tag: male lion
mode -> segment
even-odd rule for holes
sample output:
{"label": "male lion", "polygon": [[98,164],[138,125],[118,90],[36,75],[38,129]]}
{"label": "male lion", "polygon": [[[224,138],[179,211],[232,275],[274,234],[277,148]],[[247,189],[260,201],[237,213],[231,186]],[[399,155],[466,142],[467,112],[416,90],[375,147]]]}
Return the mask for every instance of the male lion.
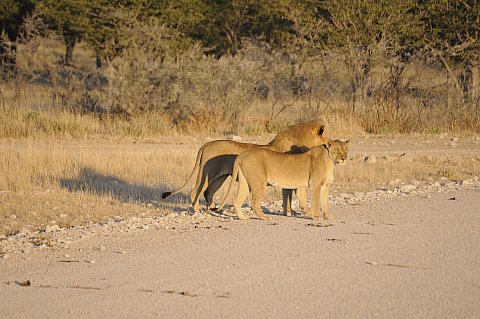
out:
{"label": "male lion", "polygon": [[[326,124],[321,120],[315,120],[313,121],[289,126],[280,131],[274,139],[268,145],[261,145],[249,143],[243,143],[226,140],[218,140],[209,142],[203,145],[198,151],[194,168],[190,176],[183,186],[170,192],[164,192],[161,197],[164,199],[169,196],[180,192],[185,189],[189,182],[196,176],[196,182],[190,194],[192,204],[196,212],[200,210],[199,202],[200,193],[204,195],[209,209],[215,209],[214,199],[214,195],[222,185],[228,176],[232,174],[234,161],[238,154],[259,147],[278,152],[284,152],[299,153],[304,152],[312,147],[326,143]],[[306,193],[301,192],[298,194],[300,206],[306,208]],[[284,200],[285,204],[284,211],[290,211],[290,201]],[[290,193],[289,199],[291,199],[291,190],[285,190],[284,197]]]}
{"label": "male lion", "polygon": [[322,210],[324,219],[330,219],[328,201],[329,187],[333,180],[333,171],[336,163],[344,163],[347,157],[350,141],[335,140],[323,145],[315,147],[304,153],[298,154],[290,154],[280,153],[265,149],[254,149],[240,154],[235,161],[232,177],[226,197],[220,205],[218,210],[222,209],[232,190],[237,177],[239,182],[237,195],[234,201],[234,208],[239,219],[249,219],[242,213],[241,206],[250,192],[252,196],[251,206],[258,218],[263,219],[267,218],[260,207],[260,203],[264,195],[267,184],[289,189],[304,188],[310,187],[312,195],[312,210],[306,214],[315,219],[320,219],[320,206]]}

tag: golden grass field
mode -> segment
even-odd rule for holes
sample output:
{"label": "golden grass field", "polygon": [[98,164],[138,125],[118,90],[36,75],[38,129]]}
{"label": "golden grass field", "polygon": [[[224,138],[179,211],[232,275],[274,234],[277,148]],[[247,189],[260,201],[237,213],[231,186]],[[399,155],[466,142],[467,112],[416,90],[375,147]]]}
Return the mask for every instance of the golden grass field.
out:
{"label": "golden grass field", "polygon": [[[0,234],[10,234],[22,230],[44,229],[48,225],[58,225],[62,227],[136,216],[150,216],[185,210],[189,207],[187,194],[173,196],[166,201],[161,201],[161,192],[182,185],[189,175],[193,166],[198,148],[210,138],[177,136],[146,140],[69,139],[0,139]],[[381,188],[391,188],[407,183],[466,179],[480,175],[480,142],[469,136],[460,137],[458,142],[450,142],[452,138],[413,135],[393,137],[354,137],[347,165],[337,167],[332,194],[370,191]],[[281,196],[279,191],[269,188],[267,199],[279,200]],[[252,138],[244,141],[267,142],[272,136]],[[365,161],[364,156],[376,156],[376,163]],[[217,201],[224,195],[224,187],[218,196]]]}

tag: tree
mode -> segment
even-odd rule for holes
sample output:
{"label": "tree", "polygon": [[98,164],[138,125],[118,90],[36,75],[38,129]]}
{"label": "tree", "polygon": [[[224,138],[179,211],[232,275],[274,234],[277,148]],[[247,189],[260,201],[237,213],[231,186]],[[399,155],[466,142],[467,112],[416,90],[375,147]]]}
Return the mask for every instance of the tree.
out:
{"label": "tree", "polygon": [[0,63],[2,71],[14,72],[16,64],[16,43],[18,36],[19,36],[22,24],[26,16],[31,13],[34,8],[33,2],[29,0],[3,0],[0,3]]}
{"label": "tree", "polygon": [[462,1],[448,0],[422,0],[418,2],[418,6],[424,25],[425,31],[422,38],[427,49],[431,56],[439,60],[444,67],[456,90],[461,93],[464,99],[477,100],[480,96],[480,2],[477,0],[466,0]]}
{"label": "tree", "polygon": [[294,28],[296,36],[294,43],[299,52],[307,52],[308,56],[321,52],[332,53],[341,58],[343,63],[348,67],[351,77],[350,81],[351,91],[350,103],[354,111],[366,93],[365,87],[373,65],[379,62],[374,59],[393,62],[396,57],[413,42],[414,35],[419,29],[418,20],[415,16],[413,9],[416,2],[412,0],[407,0],[399,2],[390,0],[359,1],[355,0],[304,0],[299,2],[291,9],[291,19],[294,23]]}
{"label": "tree", "polygon": [[90,17],[93,1],[65,0],[44,0],[39,2],[39,11],[48,25],[50,29],[58,33],[62,36],[66,48],[64,62],[69,65],[73,63],[73,51],[76,43],[84,39],[90,28]]}
{"label": "tree", "polygon": [[178,21],[172,24],[193,39],[201,42],[207,51],[220,56],[228,53],[233,55],[237,54],[242,45],[242,39],[246,37],[253,38],[263,37],[272,45],[279,45],[288,33],[289,22],[285,19],[289,4],[292,0],[279,0],[275,1],[261,0],[203,0],[189,1],[185,0],[171,1],[167,2],[164,18],[171,22]]}

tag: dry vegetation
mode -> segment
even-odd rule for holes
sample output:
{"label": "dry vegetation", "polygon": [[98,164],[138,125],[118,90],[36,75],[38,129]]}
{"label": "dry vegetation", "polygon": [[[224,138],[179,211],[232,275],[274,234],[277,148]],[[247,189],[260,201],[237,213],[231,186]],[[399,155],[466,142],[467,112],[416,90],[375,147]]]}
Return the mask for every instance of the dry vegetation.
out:
{"label": "dry vegetation", "polygon": [[[274,132],[287,124],[319,117],[325,118],[342,134],[423,132],[428,134],[446,132],[478,132],[480,115],[477,100],[467,100],[452,86],[446,73],[434,67],[412,62],[405,66],[398,83],[392,88],[390,71],[380,63],[371,71],[369,81],[362,89],[362,99],[352,105],[348,68],[334,56],[303,62],[270,52],[254,43],[245,45],[236,57],[227,56],[217,59],[202,55],[198,48],[193,48],[174,59],[159,60],[154,51],[160,45],[150,38],[127,49],[121,58],[116,59],[108,66],[96,70],[92,53],[78,45],[75,51],[75,67],[60,64],[62,56],[58,40],[32,37],[30,41],[21,45],[18,50],[18,73],[15,79],[0,83],[0,137],[90,137],[95,136],[148,138],[175,134],[223,134],[227,132],[250,135],[260,135]],[[144,29],[132,34],[132,42],[139,38]]]}
{"label": "dry vegetation", "polygon": [[[187,194],[176,196],[168,201],[160,201],[160,195],[164,190],[179,186],[185,181],[193,166],[197,149],[204,141],[178,136],[175,140],[166,138],[149,144],[95,140],[74,140],[69,142],[50,140],[3,140],[0,144],[0,233],[13,233],[23,229],[44,229],[48,225],[58,224],[62,227],[134,216],[150,216],[185,210],[189,207]],[[388,152],[388,147],[370,140],[355,139],[350,158],[346,165],[337,169],[335,185],[331,194],[347,193],[395,187],[405,183],[435,181],[443,178],[458,180],[480,175],[479,155],[474,152],[429,155],[428,151],[391,160],[382,158],[381,154],[387,154],[391,157],[402,153],[402,149],[412,150],[413,146],[406,145],[398,146],[399,151]],[[366,154],[377,154],[377,163],[371,164],[364,161],[361,155],[375,144],[378,149]],[[280,193],[273,188],[269,190],[269,199],[280,199]],[[467,149],[478,149],[478,141],[469,142]],[[268,138],[256,139],[264,143]],[[409,140],[426,140],[418,137]],[[223,197],[225,193],[219,192],[219,198]],[[427,144],[420,144],[420,150]]]}

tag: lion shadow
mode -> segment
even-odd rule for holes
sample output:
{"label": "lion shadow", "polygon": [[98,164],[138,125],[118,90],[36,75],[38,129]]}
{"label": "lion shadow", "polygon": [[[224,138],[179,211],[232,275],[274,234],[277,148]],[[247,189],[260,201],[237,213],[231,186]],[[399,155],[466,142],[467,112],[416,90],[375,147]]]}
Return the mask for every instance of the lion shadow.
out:
{"label": "lion shadow", "polygon": [[179,207],[179,204],[190,204],[190,197],[186,194],[178,194],[175,202],[168,202],[161,199],[161,195],[169,186],[161,184],[155,187],[131,183],[112,175],[105,175],[87,167],[81,169],[76,179],[61,179],[59,183],[61,187],[73,192],[82,192],[97,195],[103,195],[110,196],[124,203],[150,204],[157,208],[162,208],[177,211],[185,211],[185,208]]}

